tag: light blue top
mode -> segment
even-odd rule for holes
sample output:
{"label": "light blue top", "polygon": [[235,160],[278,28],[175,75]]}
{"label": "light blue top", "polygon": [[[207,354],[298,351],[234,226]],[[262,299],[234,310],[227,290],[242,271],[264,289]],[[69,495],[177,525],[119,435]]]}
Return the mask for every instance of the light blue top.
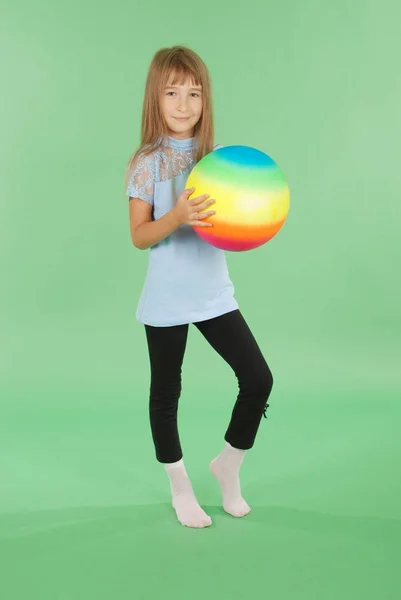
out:
{"label": "light blue top", "polygon": [[[136,317],[143,324],[165,327],[197,322],[213,318],[237,309],[238,305],[234,297],[234,288],[230,279],[224,251],[216,248],[201,239],[189,225],[182,225],[164,240],[150,248],[147,274],[137,308]],[[196,147],[195,138],[180,140],[170,137],[162,148],[147,156],[141,154],[136,161],[128,183],[127,196],[140,198],[153,205],[152,220],[159,219],[173,208],[180,194],[184,191],[187,178],[196,161]]]}

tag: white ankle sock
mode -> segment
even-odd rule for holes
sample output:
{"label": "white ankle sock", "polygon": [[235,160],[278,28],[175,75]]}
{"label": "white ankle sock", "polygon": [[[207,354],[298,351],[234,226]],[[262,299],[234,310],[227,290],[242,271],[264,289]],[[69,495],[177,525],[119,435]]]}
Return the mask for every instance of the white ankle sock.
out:
{"label": "white ankle sock", "polygon": [[242,517],[249,513],[251,509],[242,496],[240,484],[239,473],[246,451],[235,448],[226,441],[222,452],[211,462],[210,467],[212,473],[219,483],[221,488],[224,510],[236,517]]}
{"label": "white ankle sock", "polygon": [[172,503],[178,518],[182,525],[190,527],[200,528],[209,526],[212,522],[210,517],[206,514],[200,506],[196,498],[189,478],[184,465],[183,459],[173,463],[164,464],[165,469],[169,478],[172,497]]}

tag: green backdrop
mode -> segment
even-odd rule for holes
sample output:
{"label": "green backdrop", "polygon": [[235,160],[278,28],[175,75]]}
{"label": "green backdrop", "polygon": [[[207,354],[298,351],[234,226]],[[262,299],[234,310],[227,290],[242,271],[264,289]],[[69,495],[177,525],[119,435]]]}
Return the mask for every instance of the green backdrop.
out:
{"label": "green backdrop", "polygon": [[[61,600],[187,598],[353,599],[399,598],[401,519],[400,435],[401,363],[400,206],[401,172],[399,166],[401,83],[399,75],[399,2],[386,0],[247,2],[168,2],[8,0],[0,8],[1,120],[1,264],[0,553],[2,599]],[[180,527],[171,508],[167,476],[155,459],[148,421],[149,366],[143,328],[134,318],[149,255],[132,247],[123,182],[126,160],[138,144],[143,89],[150,60],[158,48],[179,43],[189,45],[203,57],[213,77],[217,143],[251,145],[271,154],[286,174],[292,193],[288,221],[273,241],[252,252],[226,255],[237,298],[276,378],[268,420],[263,420],[254,449],[248,453],[242,469],[243,494],[254,510],[246,519],[233,519],[221,510],[219,492],[208,471],[208,463],[219,451],[237,391],[231,370],[195,330],[191,329],[184,363],[180,426],[186,464],[200,502],[213,518],[213,528],[197,531]]]}

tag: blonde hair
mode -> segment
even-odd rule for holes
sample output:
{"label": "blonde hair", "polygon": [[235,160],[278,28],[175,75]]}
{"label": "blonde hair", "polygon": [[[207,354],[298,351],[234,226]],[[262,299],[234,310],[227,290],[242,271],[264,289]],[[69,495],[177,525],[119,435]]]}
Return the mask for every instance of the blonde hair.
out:
{"label": "blonde hair", "polygon": [[161,109],[161,100],[162,94],[169,81],[170,77],[173,76],[172,85],[182,84],[188,80],[198,86],[202,86],[202,95],[203,99],[201,116],[194,129],[194,136],[198,146],[196,162],[213,150],[214,138],[214,127],[211,88],[211,79],[207,67],[199,56],[192,50],[184,46],[178,45],[169,48],[163,48],[156,52],[151,62],[147,77],[143,102],[140,145],[136,152],[130,157],[126,172],[126,183],[137,157],[141,153],[147,155],[160,148],[167,139],[169,134]]}

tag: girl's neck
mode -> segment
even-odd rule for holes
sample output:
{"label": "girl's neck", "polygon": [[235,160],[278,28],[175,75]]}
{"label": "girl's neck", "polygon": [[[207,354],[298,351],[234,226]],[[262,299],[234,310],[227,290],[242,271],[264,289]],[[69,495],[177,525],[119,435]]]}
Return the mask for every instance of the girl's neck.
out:
{"label": "girl's neck", "polygon": [[195,142],[195,138],[193,137],[188,138],[184,139],[178,139],[171,136],[168,136],[168,144],[171,148],[185,150],[192,149],[194,146]]}

